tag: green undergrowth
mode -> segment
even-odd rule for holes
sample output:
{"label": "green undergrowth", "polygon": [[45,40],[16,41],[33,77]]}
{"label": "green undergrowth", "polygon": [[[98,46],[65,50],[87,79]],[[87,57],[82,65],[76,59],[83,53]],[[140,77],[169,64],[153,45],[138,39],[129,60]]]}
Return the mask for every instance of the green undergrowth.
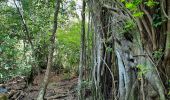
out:
{"label": "green undergrowth", "polygon": [[80,23],[73,23],[68,26],[69,27],[64,28],[60,28],[58,29],[57,40],[57,50],[59,53],[58,52],[56,57],[57,62],[62,64],[63,70],[65,73],[69,73],[76,72],[77,70],[78,65],[79,61],[79,54],[80,50],[79,52],[80,46],[80,37],[81,33],[80,29],[81,29]]}
{"label": "green undergrowth", "polygon": [[17,76],[28,76],[29,77],[31,70],[31,66],[18,66],[18,67],[11,69],[6,70],[8,69],[0,69],[0,83],[2,83],[9,80],[10,79]]}

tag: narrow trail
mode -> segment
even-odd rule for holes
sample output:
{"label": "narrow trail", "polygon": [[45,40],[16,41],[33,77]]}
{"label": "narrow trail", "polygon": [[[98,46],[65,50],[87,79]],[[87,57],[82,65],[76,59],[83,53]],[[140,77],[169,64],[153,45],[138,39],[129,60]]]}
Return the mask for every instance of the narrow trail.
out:
{"label": "narrow trail", "polygon": [[[62,74],[56,75],[52,73],[50,76],[49,82],[47,88],[45,98],[47,100],[76,100],[76,91],[77,77],[73,77],[69,79],[65,79],[64,75]],[[36,98],[38,94],[41,83],[44,77],[44,75],[39,75],[41,76],[36,76],[35,81],[33,83],[32,87],[27,90],[28,92],[26,93],[28,93],[26,97],[25,96],[24,100],[36,100]]]}
{"label": "narrow trail", "polygon": [[[44,77],[44,74],[39,74],[41,75],[36,76],[33,82],[32,86],[27,86],[27,84],[26,80],[22,77],[18,76],[13,78],[7,82],[3,84],[0,84],[0,95],[4,95],[8,96],[9,100],[36,100],[36,99],[38,95],[41,84]],[[45,96],[45,100],[77,100],[76,95],[76,93],[77,79],[78,81],[77,77],[72,77],[67,75],[69,74],[56,74],[52,72],[51,72],[49,81],[46,92]],[[1,100],[1,97],[0,99]]]}

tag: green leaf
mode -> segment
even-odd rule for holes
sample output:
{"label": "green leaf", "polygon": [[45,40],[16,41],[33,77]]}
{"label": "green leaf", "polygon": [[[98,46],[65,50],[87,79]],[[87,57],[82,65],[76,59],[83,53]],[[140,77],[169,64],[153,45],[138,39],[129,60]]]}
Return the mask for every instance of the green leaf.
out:
{"label": "green leaf", "polygon": [[153,0],[147,0],[149,1],[143,3],[146,5],[147,5],[147,6],[152,8],[153,7],[159,4],[160,3]]}
{"label": "green leaf", "polygon": [[132,15],[135,17],[141,17],[145,14],[142,12],[136,12]]}
{"label": "green leaf", "polygon": [[143,2],[141,1],[143,0],[133,0],[133,4],[138,5]]}
{"label": "green leaf", "polygon": [[135,5],[132,3],[127,3],[125,4],[126,8],[131,9],[133,9]]}
{"label": "green leaf", "polygon": [[124,27],[126,31],[128,31],[134,28],[135,26],[134,22],[132,20],[128,20],[125,25]]}

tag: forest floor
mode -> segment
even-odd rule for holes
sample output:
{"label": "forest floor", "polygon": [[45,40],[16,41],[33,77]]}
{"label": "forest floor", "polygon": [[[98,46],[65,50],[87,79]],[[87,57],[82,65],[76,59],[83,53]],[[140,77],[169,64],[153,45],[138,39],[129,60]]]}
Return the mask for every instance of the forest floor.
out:
{"label": "forest floor", "polygon": [[[48,85],[46,90],[45,99],[48,100],[76,100],[76,90],[77,82],[78,78],[76,77],[64,78],[66,77],[62,74],[59,74],[51,73]],[[8,95],[10,99],[8,100],[36,100],[40,87],[44,77],[44,73],[37,76],[36,76],[33,82],[32,86],[30,86],[26,88],[23,88],[26,86],[22,86],[26,83],[20,81],[22,80],[19,77],[12,80],[6,83],[6,88],[11,91],[8,91]],[[14,93],[11,93],[12,92]]]}
{"label": "forest floor", "polygon": [[[52,73],[50,76],[49,82],[48,85],[46,92],[45,98],[48,100],[75,100],[76,94],[75,96],[76,92],[77,77],[71,77],[70,79],[66,79],[63,77],[66,77],[62,74],[57,75]],[[32,99],[37,97],[39,91],[38,91],[42,81],[44,77],[44,75],[40,75],[36,77],[34,82],[33,83],[32,87],[29,89],[28,90],[30,91],[26,97],[28,98],[28,100]],[[31,91],[34,90],[36,91]]]}

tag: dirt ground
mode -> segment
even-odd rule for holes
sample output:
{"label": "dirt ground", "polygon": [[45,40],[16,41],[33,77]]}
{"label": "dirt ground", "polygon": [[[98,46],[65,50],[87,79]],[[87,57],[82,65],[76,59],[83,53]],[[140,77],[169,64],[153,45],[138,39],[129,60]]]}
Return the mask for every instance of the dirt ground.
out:
{"label": "dirt ground", "polygon": [[[77,77],[73,77],[67,78],[62,74],[59,74],[51,73],[49,81],[46,92],[45,96],[45,100],[77,100],[76,95],[76,93],[77,79],[78,81]],[[42,74],[37,76],[36,76],[33,82],[32,86],[26,86],[26,82],[23,82],[23,79],[19,77],[15,78],[11,80],[7,83],[6,83],[4,87],[8,90],[8,93],[5,93],[8,95],[9,99],[10,100],[36,100],[37,97],[39,92],[39,89],[43,80],[44,76],[44,74]]]}
{"label": "dirt ground", "polygon": [[[46,92],[45,99],[50,100],[76,100],[76,91],[77,77],[73,77],[69,79],[64,79],[64,75],[61,74],[59,75],[52,74],[51,73],[50,78]],[[32,86],[28,88],[27,93],[28,93],[24,99],[25,100],[35,100],[37,97],[41,83],[44,77],[44,75],[40,75],[35,78],[35,81],[34,81]]]}

